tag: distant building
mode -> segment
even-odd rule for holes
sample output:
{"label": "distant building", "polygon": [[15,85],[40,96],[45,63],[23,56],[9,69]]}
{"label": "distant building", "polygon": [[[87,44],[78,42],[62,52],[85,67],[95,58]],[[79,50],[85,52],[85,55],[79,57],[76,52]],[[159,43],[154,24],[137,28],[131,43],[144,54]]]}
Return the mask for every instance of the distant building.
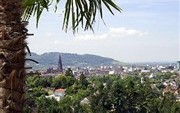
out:
{"label": "distant building", "polygon": [[86,104],[89,105],[90,103],[89,99],[85,97],[84,99],[80,101],[81,106],[82,105]]}
{"label": "distant building", "polygon": [[141,70],[141,73],[149,73],[151,71],[149,70]]}
{"label": "distant building", "polygon": [[52,67],[51,67],[46,70],[46,72],[42,73],[46,76],[47,75],[51,75],[49,76],[53,75],[62,74],[63,72],[63,67],[61,57],[61,55],[59,55],[57,68],[55,69]]}
{"label": "distant building", "polygon": [[153,73],[152,72],[149,76],[149,78],[153,78],[157,76]]}
{"label": "distant building", "polygon": [[141,77],[141,83],[142,85],[145,81],[144,82],[144,77]]}
{"label": "distant building", "polygon": [[58,101],[59,101],[64,97],[65,93],[65,89],[59,88],[61,89],[56,89],[52,95],[46,96],[46,98],[48,98],[52,99],[53,98],[57,100]]}
{"label": "distant building", "polygon": [[168,70],[174,70],[174,66],[170,65],[166,67]]}
{"label": "distant building", "polygon": [[49,68],[48,68],[46,72],[47,73],[55,73],[55,69],[54,71],[53,67]]}
{"label": "distant building", "polygon": [[57,71],[63,73],[63,67],[61,58],[61,54],[60,56],[59,54],[58,65]]}
{"label": "distant building", "polygon": [[179,72],[180,70],[180,61],[177,61],[177,68]]}
{"label": "distant building", "polygon": [[115,71],[113,70],[111,71],[109,71],[110,76],[111,75],[114,75],[115,73]]}

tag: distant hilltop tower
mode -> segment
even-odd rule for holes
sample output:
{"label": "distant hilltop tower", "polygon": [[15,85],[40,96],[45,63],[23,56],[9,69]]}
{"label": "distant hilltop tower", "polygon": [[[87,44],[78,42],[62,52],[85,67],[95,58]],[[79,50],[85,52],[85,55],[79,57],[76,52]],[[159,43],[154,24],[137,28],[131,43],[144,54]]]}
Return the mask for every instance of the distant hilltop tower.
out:
{"label": "distant hilltop tower", "polygon": [[59,54],[58,65],[57,71],[63,73],[63,67],[61,58],[61,54],[60,56]]}

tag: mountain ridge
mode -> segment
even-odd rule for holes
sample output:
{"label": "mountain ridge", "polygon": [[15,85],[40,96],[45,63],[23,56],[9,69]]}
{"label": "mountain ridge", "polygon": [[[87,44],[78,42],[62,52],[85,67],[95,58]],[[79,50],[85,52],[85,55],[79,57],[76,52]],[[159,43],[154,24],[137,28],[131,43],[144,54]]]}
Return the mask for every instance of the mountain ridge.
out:
{"label": "mountain ridge", "polygon": [[117,60],[111,59],[113,58],[103,57],[98,55],[88,54],[83,54],[71,53],[53,52],[47,52],[42,54],[38,54],[34,52],[32,52],[31,55],[32,56],[28,55],[27,54],[27,58],[30,58],[39,62],[39,64],[36,64],[31,62],[27,62],[26,64],[39,69],[40,68],[56,67],[58,60],[60,54],[61,56],[63,66],[69,66],[80,67],[95,66],[95,67],[103,65],[109,65],[107,66],[114,65],[119,65],[123,64],[123,63]]}

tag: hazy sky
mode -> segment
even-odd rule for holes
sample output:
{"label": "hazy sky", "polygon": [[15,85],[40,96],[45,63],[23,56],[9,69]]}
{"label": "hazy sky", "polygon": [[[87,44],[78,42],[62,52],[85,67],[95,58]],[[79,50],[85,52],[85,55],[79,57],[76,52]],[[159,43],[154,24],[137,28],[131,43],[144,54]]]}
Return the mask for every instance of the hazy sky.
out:
{"label": "hazy sky", "polygon": [[173,61],[180,60],[180,34],[179,36],[180,27],[179,16],[180,18],[179,4],[179,0],[116,0],[116,2],[123,10],[121,14],[116,11],[115,16],[110,15],[105,8],[104,18],[106,25],[104,25],[100,18],[97,18],[96,23],[94,27],[95,33],[92,33],[92,31],[80,32],[74,35],[70,29],[66,34],[62,29],[62,19],[63,17],[61,11],[55,14],[51,11],[48,13],[45,12],[41,18],[38,30],[35,25],[35,20],[32,18],[28,27],[30,33],[35,33],[34,37],[29,37],[28,41],[31,51],[41,54],[47,52],[66,52],[82,54],[94,54],[98,55],[112,58],[124,62],[137,62],[160,61]]}

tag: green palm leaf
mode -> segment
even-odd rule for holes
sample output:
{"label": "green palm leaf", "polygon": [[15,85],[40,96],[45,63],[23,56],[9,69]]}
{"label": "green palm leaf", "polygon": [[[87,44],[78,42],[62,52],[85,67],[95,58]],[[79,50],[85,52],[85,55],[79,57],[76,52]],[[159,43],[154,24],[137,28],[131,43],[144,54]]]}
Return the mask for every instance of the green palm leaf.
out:
{"label": "green palm leaf", "polygon": [[[66,32],[71,27],[74,33],[78,31],[78,28],[81,24],[81,26],[84,30],[88,30],[89,29],[93,30],[92,24],[93,25],[96,19],[97,15],[100,15],[101,19],[103,19],[103,12],[102,7],[104,6],[114,15],[113,9],[117,10],[117,11],[121,12],[121,8],[115,4],[113,0],[66,0],[65,5],[63,24],[63,28]],[[49,5],[55,4],[55,11],[56,11],[60,2],[60,0],[52,0],[52,2],[49,1],[51,0],[24,0],[24,4],[25,10],[23,16],[23,20],[28,21],[32,15],[36,16],[36,20],[37,26],[41,15],[45,8],[47,11],[49,7]],[[55,3],[52,3],[53,2]]]}

